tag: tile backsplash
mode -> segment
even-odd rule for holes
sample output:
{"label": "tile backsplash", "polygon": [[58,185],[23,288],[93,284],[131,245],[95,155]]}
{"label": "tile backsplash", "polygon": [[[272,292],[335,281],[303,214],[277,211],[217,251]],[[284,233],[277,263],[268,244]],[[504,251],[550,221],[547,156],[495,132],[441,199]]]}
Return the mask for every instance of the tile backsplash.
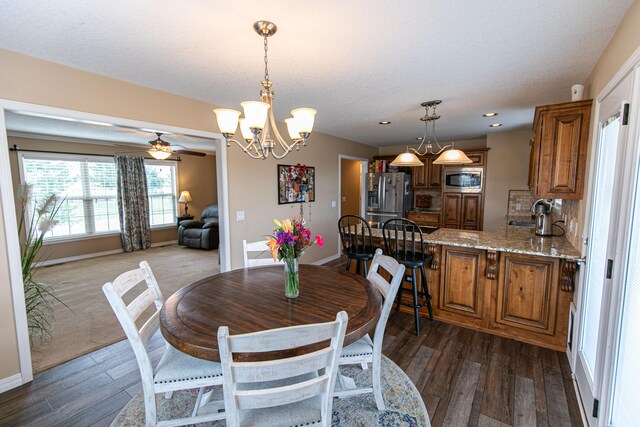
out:
{"label": "tile backsplash", "polygon": [[528,190],[509,190],[508,208],[507,212],[508,216],[523,216],[530,215],[530,211],[532,204],[538,199]]}
{"label": "tile backsplash", "polygon": [[431,204],[430,209],[438,210],[441,209],[441,196],[439,190],[414,190],[414,208],[420,208],[418,200],[421,196],[427,195],[431,195]]}

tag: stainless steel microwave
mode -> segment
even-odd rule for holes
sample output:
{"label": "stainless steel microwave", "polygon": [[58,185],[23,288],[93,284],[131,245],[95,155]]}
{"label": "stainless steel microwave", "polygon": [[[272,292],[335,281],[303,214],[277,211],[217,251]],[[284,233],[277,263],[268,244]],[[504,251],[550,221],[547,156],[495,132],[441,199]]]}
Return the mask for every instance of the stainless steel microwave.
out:
{"label": "stainless steel microwave", "polygon": [[483,176],[483,167],[466,167],[456,168],[446,167],[444,174],[444,186],[443,191],[448,192],[477,193],[482,192]]}

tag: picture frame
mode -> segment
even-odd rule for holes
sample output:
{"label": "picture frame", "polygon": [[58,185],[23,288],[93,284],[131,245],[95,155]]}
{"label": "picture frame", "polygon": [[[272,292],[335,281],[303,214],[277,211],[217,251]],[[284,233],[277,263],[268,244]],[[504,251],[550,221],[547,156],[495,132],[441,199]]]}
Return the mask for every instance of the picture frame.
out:
{"label": "picture frame", "polygon": [[278,193],[278,204],[303,203],[315,201],[315,195],[316,191],[315,184],[315,167],[297,164],[298,165],[289,165],[277,164]]}

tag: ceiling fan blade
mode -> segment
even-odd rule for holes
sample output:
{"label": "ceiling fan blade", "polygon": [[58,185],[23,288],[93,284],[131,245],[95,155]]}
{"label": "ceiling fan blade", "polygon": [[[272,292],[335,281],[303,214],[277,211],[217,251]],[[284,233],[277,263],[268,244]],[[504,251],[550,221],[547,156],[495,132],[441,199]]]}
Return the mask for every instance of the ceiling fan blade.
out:
{"label": "ceiling fan blade", "polygon": [[173,153],[177,154],[181,154],[197,156],[206,156],[206,153],[196,151],[186,150],[172,150]]}

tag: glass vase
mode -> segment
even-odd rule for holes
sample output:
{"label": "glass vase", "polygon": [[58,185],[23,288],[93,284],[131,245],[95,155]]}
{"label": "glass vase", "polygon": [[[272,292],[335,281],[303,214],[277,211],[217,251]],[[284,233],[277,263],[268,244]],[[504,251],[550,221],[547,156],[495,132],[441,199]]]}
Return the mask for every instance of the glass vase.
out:
{"label": "glass vase", "polygon": [[298,258],[284,258],[285,284],[285,296],[292,299],[297,298],[299,294],[299,281],[298,262]]}

